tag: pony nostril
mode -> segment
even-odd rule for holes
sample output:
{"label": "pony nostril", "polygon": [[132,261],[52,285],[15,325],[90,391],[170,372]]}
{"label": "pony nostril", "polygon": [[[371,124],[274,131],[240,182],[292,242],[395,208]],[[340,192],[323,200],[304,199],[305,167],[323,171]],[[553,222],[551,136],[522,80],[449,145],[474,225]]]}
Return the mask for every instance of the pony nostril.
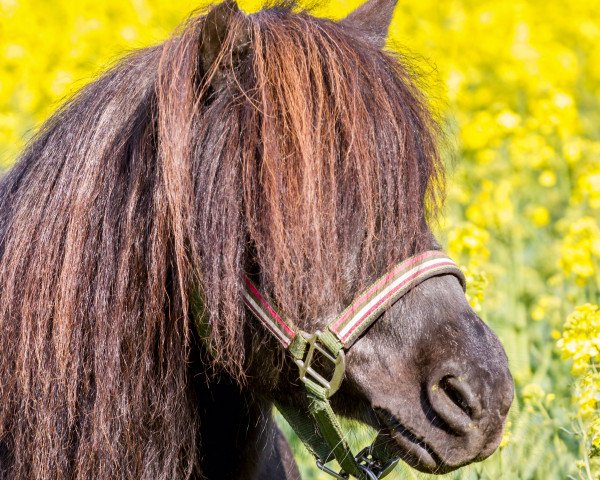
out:
{"label": "pony nostril", "polygon": [[481,418],[482,409],[480,400],[465,380],[459,377],[448,375],[439,382],[439,387],[451,401],[467,415],[471,420],[477,420]]}
{"label": "pony nostril", "polygon": [[462,435],[466,433],[474,433],[482,416],[482,407],[481,402],[474,390],[462,376],[444,375],[437,381],[430,383],[430,387],[428,393],[429,403],[437,417],[447,425],[454,434]]}

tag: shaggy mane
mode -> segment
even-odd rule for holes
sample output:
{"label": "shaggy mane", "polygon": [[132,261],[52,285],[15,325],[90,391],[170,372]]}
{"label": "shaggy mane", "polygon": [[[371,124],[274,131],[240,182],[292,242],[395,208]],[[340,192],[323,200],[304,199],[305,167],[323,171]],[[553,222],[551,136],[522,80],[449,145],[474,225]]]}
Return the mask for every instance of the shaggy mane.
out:
{"label": "shaggy mane", "polygon": [[185,479],[198,474],[198,414],[194,406],[188,362],[193,345],[189,303],[192,292],[199,291],[218,367],[243,380],[246,363],[244,340],[246,316],[240,296],[242,272],[251,272],[290,318],[301,324],[338,312],[358,290],[391,265],[421,247],[427,205],[435,205],[441,189],[441,169],[435,141],[436,130],[423,98],[396,57],[380,51],[344,26],[279,6],[248,16],[232,16],[227,36],[213,66],[203,65],[199,52],[206,16],[195,18],[163,45],[137,52],[86,88],[47,123],[0,186],[0,478]]}

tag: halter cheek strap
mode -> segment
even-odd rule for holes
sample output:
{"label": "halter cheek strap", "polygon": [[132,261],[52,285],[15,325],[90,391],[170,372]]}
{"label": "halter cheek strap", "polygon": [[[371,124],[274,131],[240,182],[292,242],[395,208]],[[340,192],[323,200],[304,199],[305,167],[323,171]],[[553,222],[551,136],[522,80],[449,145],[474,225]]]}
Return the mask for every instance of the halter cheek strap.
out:
{"label": "halter cheek strap", "polygon": [[[465,277],[457,265],[440,251],[429,251],[410,258],[399,264],[361,293],[354,302],[329,324],[324,332],[319,331],[309,334],[298,329],[290,320],[285,318],[259,291],[249,278],[245,277],[244,302],[249,309],[291,355],[299,369],[299,377],[305,388],[305,402],[301,408],[280,402],[275,405],[311,453],[316,457],[318,467],[338,479],[348,479],[350,475],[362,480],[375,480],[385,477],[396,465],[398,458],[392,449],[385,448],[391,442],[382,435],[378,436],[374,443],[355,456],[351,452],[340,424],[330,405],[329,398],[339,389],[345,373],[345,351],[395,302],[417,285],[434,276],[453,275],[458,278],[464,290],[466,286]],[[315,358],[320,358],[320,364],[329,363],[333,373],[326,375],[317,371],[313,364]],[[341,472],[337,473],[325,464],[335,458],[342,468]]]}

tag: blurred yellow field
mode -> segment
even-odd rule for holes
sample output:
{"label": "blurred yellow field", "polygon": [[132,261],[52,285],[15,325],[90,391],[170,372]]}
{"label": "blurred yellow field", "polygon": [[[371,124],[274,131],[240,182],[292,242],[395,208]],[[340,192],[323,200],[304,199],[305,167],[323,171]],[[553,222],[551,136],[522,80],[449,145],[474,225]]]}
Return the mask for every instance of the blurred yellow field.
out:
{"label": "blurred yellow field", "polygon": [[[449,254],[462,264],[468,276],[470,302],[479,315],[497,332],[507,351],[517,391],[503,445],[490,459],[446,477],[459,479],[600,479],[600,212],[600,1],[530,0],[503,2],[488,0],[403,0],[397,7],[388,48],[400,51],[417,71],[447,134],[445,150],[449,171],[446,215],[438,229]],[[205,5],[192,0],[66,1],[0,0],[0,169],[7,170],[40,124],[66,99],[129,51],[163,41],[184,18]],[[314,6],[316,14],[340,19],[362,2],[334,0]],[[306,451],[293,439],[305,479],[326,479],[314,466]],[[249,13],[262,7],[259,0],[238,2]],[[407,468],[400,468],[393,478],[422,478]]]}

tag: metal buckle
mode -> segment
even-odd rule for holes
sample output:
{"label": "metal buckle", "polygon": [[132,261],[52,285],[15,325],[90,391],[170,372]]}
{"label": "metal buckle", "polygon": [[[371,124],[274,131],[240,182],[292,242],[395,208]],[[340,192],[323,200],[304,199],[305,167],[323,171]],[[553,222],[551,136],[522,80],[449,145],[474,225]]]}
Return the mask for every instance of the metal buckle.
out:
{"label": "metal buckle", "polygon": [[397,465],[400,459],[398,458],[392,459],[382,465],[378,460],[374,459],[371,453],[373,447],[367,447],[360,452],[355,458],[361,470],[367,474],[370,480],[378,480],[387,476]]}
{"label": "metal buckle", "polygon": [[[312,335],[308,335],[303,332],[301,332],[308,344],[308,350],[304,359],[295,361],[299,368],[300,374],[300,380],[304,383],[312,382],[317,384],[325,389],[325,393],[327,398],[331,397],[339,388],[343,380],[345,369],[345,355],[342,349],[334,356],[327,348],[319,343],[321,338],[322,332],[318,331]],[[327,380],[315,370],[311,366],[314,359],[315,350],[317,351],[334,366],[334,371],[331,380]]]}
{"label": "metal buckle", "polygon": [[[380,462],[374,459],[371,454],[372,447],[367,447],[360,452],[355,458],[359,468],[367,476],[368,480],[380,480],[387,476],[396,466],[399,462],[399,458],[393,459],[382,465]],[[319,458],[316,462],[318,468],[338,480],[349,480],[350,476],[349,474],[343,471],[337,472],[323,464]]]}

